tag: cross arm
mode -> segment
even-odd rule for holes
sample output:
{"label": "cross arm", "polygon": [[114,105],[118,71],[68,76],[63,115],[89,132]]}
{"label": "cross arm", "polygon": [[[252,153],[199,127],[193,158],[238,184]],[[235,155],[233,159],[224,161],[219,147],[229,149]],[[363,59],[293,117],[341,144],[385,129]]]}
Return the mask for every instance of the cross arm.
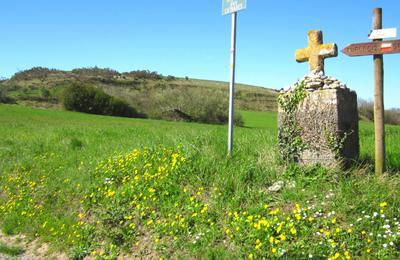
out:
{"label": "cross arm", "polygon": [[322,58],[337,57],[338,55],[338,49],[337,45],[333,43],[334,44],[323,44],[320,49],[319,54],[319,56],[324,57]]}
{"label": "cross arm", "polygon": [[309,48],[304,48],[306,49],[302,49],[296,50],[296,55],[295,53],[296,59],[296,61],[300,63],[303,62],[305,62],[309,61],[310,53],[310,52]]}

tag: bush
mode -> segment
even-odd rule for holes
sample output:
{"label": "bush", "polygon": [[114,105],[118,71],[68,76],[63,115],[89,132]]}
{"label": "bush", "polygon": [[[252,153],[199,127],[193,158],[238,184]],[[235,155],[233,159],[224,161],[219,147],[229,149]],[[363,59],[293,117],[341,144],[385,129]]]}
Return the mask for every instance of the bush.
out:
{"label": "bush", "polygon": [[96,66],[92,68],[80,68],[72,70],[72,73],[80,76],[95,77],[102,77],[107,79],[115,77],[120,75],[121,74],[117,71],[112,69],[106,68],[99,68]]}
{"label": "bush", "polygon": [[63,105],[67,110],[87,113],[103,115],[119,116],[126,117],[140,117],[136,110],[128,105],[128,104],[105,93],[101,90],[91,86],[75,84],[74,85],[67,87],[62,94],[61,98]]}
{"label": "bush", "polygon": [[29,80],[38,79],[42,80],[46,79],[49,75],[62,73],[64,72],[55,69],[51,69],[40,67],[35,67],[28,70],[21,71],[16,73],[15,74],[11,79],[14,80]]}
{"label": "bush", "polygon": [[176,77],[172,76],[173,75],[168,75],[166,78],[166,80],[171,81],[176,80]]}
{"label": "bush", "polygon": [[391,109],[393,110],[389,110],[385,111],[385,123],[388,124],[396,125],[400,125],[400,110],[398,109]]}
{"label": "bush", "polygon": [[[359,100],[359,112],[360,118],[365,120],[374,121],[374,102],[372,101]],[[389,110],[385,110],[385,124],[400,125],[400,110],[398,109],[393,109]]]}
{"label": "bush", "polygon": [[41,94],[41,97],[45,100],[49,100],[51,96],[51,93],[49,89],[45,88],[41,88],[40,90]]}
{"label": "bush", "polygon": [[[188,121],[213,124],[226,124],[228,121],[228,99],[228,94],[226,91],[210,89],[202,89],[185,86],[183,87],[177,87],[173,89],[166,89],[153,94],[151,100],[146,99],[148,112],[151,117],[160,119]],[[240,114],[236,114],[234,119],[237,126],[243,126],[243,121]]]}
{"label": "bush", "polygon": [[6,87],[0,86],[0,103],[15,103],[15,100],[9,97],[7,91]]}
{"label": "bush", "polygon": [[135,70],[137,71],[133,71],[125,73],[123,75],[131,77],[133,77],[141,79],[146,79],[159,80],[163,79],[163,76],[157,72],[153,71],[154,72],[147,70]]}
{"label": "bush", "polygon": [[372,101],[360,100],[358,101],[359,105],[359,115],[361,119],[372,121],[374,120],[374,104]]}

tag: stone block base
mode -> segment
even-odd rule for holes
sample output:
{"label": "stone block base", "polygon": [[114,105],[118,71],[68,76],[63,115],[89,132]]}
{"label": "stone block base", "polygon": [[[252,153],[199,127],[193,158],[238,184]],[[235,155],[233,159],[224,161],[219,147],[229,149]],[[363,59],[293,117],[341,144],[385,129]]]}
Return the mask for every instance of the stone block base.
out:
{"label": "stone block base", "polygon": [[[359,154],[358,114],[357,97],[356,93],[346,88],[337,88],[335,89],[321,89],[309,92],[298,108],[296,115],[297,122],[301,129],[301,136],[303,141],[307,146],[300,156],[299,160],[301,164],[309,165],[318,163],[324,166],[329,167],[344,163],[347,164],[358,158]],[[286,115],[279,108],[279,126],[281,126],[282,118]],[[342,150],[337,147],[339,140],[344,140]],[[348,136],[344,139],[344,135]]]}

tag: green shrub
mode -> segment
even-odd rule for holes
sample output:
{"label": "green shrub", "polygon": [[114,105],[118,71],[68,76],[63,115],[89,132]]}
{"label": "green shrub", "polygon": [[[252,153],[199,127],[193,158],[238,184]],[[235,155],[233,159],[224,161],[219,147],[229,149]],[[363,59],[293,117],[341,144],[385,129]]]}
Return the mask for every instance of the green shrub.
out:
{"label": "green shrub", "polygon": [[49,76],[53,74],[63,74],[63,72],[59,70],[40,67],[33,67],[33,68],[15,73],[13,77],[10,79],[15,80],[22,80],[20,81],[38,79],[43,80],[47,78]]}
{"label": "green shrub", "polygon": [[156,71],[142,70],[137,70],[135,71],[134,71],[123,73],[124,76],[132,77],[142,79],[155,80],[159,80],[163,79],[163,76],[157,72]]}
{"label": "green shrub", "polygon": [[[142,108],[148,113],[150,117],[158,119],[175,120],[189,121],[202,123],[215,124],[226,124],[228,121],[229,109],[228,102],[228,91],[210,89],[198,88],[188,86],[178,87],[164,89],[161,91],[159,90],[151,94],[152,98],[149,100],[146,95],[143,99],[143,104]],[[243,123],[240,114],[235,114],[235,124],[242,127]]]}
{"label": "green shrub", "polygon": [[385,113],[385,123],[387,124],[396,125],[400,125],[400,110],[398,109],[392,109],[390,110],[386,110]]}
{"label": "green shrub", "polygon": [[[374,102],[372,101],[366,101],[361,99],[358,101],[359,105],[358,110],[359,108],[359,114],[360,118],[366,120],[370,121],[374,121]],[[390,110],[385,110],[385,124],[398,125],[400,125],[400,110],[398,109],[392,109]]]}
{"label": "green shrub", "polygon": [[358,102],[359,117],[362,119],[372,121],[374,120],[374,104],[372,101],[368,101],[360,99]]}
{"label": "green shrub", "polygon": [[5,87],[1,86],[0,89],[0,103],[15,103],[15,100],[9,97],[7,91],[7,89]]}
{"label": "green shrub", "polygon": [[94,114],[105,115],[128,117],[139,117],[139,115],[135,109],[131,107],[126,103],[109,95],[105,93],[101,90],[91,86],[85,85],[74,84],[74,85],[67,87],[62,94],[61,99],[64,107],[68,110]]}
{"label": "green shrub", "polygon": [[117,71],[112,69],[106,68],[100,68],[96,66],[95,67],[89,68],[82,68],[74,69],[71,71],[72,73],[80,76],[93,77],[102,77],[106,79],[112,78],[118,76],[120,76],[120,73]]}
{"label": "green shrub", "polygon": [[51,93],[49,89],[45,88],[41,88],[40,90],[41,96],[44,100],[49,100],[51,96]]}

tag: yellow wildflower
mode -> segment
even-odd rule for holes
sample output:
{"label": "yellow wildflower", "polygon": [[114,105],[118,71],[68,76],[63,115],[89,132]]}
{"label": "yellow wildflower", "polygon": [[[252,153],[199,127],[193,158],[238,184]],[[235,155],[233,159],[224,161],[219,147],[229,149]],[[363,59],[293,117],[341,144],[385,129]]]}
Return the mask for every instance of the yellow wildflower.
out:
{"label": "yellow wildflower", "polygon": [[274,244],[275,240],[275,239],[272,235],[269,239],[270,243],[273,244]]}

